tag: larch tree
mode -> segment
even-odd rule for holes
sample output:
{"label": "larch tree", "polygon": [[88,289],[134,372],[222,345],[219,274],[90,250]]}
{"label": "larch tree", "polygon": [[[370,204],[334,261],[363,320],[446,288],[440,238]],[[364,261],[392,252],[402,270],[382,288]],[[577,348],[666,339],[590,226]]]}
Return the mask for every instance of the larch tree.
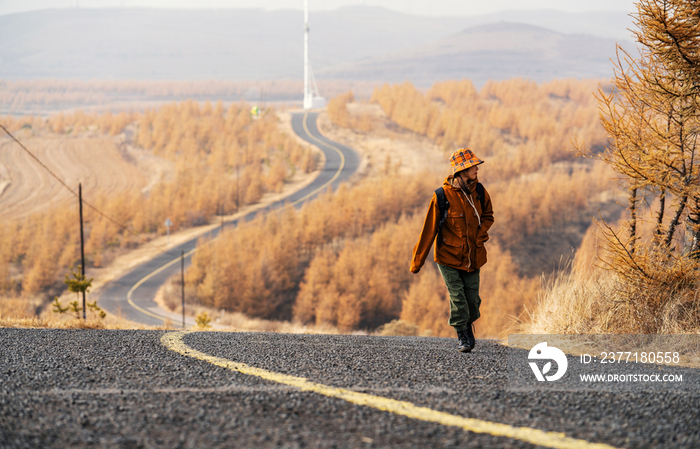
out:
{"label": "larch tree", "polygon": [[[618,57],[615,63],[614,90],[609,93],[599,90],[599,99],[601,122],[610,137],[610,146],[600,157],[619,174],[628,194],[629,221],[627,227],[628,239],[608,228],[608,248],[612,256],[605,263],[630,283],[675,286],[681,279],[686,286],[700,265],[700,154],[697,149],[700,132],[700,9],[693,0],[639,0],[634,18],[637,29],[634,33],[639,46],[639,54],[636,58],[618,46]],[[654,207],[651,236],[643,236],[644,206]]]}

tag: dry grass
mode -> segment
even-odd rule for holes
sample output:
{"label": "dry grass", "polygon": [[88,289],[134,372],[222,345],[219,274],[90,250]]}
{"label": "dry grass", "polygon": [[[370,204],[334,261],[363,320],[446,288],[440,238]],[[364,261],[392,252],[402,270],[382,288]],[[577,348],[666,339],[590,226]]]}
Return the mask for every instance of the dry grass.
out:
{"label": "dry grass", "polygon": [[16,314],[0,315],[0,328],[43,328],[66,329],[132,329],[155,330],[167,330],[173,328],[171,324],[166,323],[161,326],[148,326],[139,324],[111,315],[104,319],[94,316],[89,315],[87,320],[79,319],[74,316],[66,314],[62,315],[54,315],[40,316],[27,314],[23,315],[14,313]]}
{"label": "dry grass", "polygon": [[402,320],[397,319],[389,322],[379,327],[376,331],[377,335],[386,336],[432,336],[432,332],[429,330],[424,333],[420,332],[419,326]]}
{"label": "dry grass", "polygon": [[[219,310],[199,305],[194,305],[189,301],[190,293],[186,287],[186,315],[193,317],[206,313],[211,319],[209,330],[222,331],[265,332],[327,334],[340,334],[339,330],[335,326],[327,325],[304,325],[296,322],[261,319],[250,317],[242,313],[227,311],[223,309]],[[182,314],[181,299],[180,274],[175,274],[159,289],[154,300],[161,308],[178,314]]]}
{"label": "dry grass", "polygon": [[136,325],[134,323],[123,321],[110,322],[97,318],[90,318],[86,320],[78,319],[74,317],[71,319],[63,319],[62,317],[52,318],[54,317],[43,318],[35,316],[21,318],[17,317],[0,317],[0,327],[11,328],[43,328],[66,329],[168,329],[164,326],[156,327]]}
{"label": "dry grass", "polygon": [[[70,313],[58,314],[45,310],[40,316],[31,311],[26,299],[18,298],[2,298],[0,310],[0,328],[42,328],[65,329],[118,329],[165,330],[180,329],[179,325],[174,324],[171,320],[167,320],[160,326],[149,326],[133,322],[118,316],[110,314],[102,320],[94,312],[88,312],[88,320],[79,319]],[[292,322],[267,320],[251,318],[239,313],[230,313],[200,306],[188,306],[187,315],[193,317],[200,316],[205,313],[211,318],[210,327],[194,327],[199,331],[275,332],[290,333],[339,334],[338,329],[332,326],[307,326]],[[167,309],[175,312],[182,313],[179,305],[173,309]]]}
{"label": "dry grass", "polygon": [[600,268],[610,257],[597,225],[592,225],[577,252],[574,260],[556,275],[544,282],[537,301],[517,328],[519,333],[538,334],[700,334],[700,291],[695,286],[699,283],[694,271],[659,261],[649,267],[654,273],[654,279],[634,278],[620,275],[617,271]]}
{"label": "dry grass", "polygon": [[525,333],[558,334],[700,334],[700,291],[680,285],[661,285],[654,288],[649,285],[633,285],[625,282],[612,272],[599,270],[587,273],[574,272],[561,272],[545,285],[536,305],[530,313],[526,322],[521,325],[520,331]]}
{"label": "dry grass", "polygon": [[[651,351],[678,351],[683,355],[683,365],[700,366],[700,349],[697,344],[700,332],[700,291],[681,285],[660,285],[654,288],[647,285],[632,285],[619,278],[615,272],[599,270],[575,270],[568,272],[560,272],[544,285],[537,302],[517,330],[517,334],[572,336],[572,338],[558,337],[557,347],[571,354],[589,353],[597,351],[623,350],[621,346],[610,348],[611,337],[616,345],[624,344],[628,345],[624,350]],[[534,341],[518,338],[518,347],[531,347]],[[636,335],[653,336],[641,340],[632,338]],[[608,339],[600,339],[596,335],[608,335]],[[643,346],[635,346],[642,340]]]}
{"label": "dry grass", "polygon": [[600,272],[581,274],[562,271],[555,275],[542,290],[534,307],[527,315],[525,322],[521,323],[519,332],[529,334],[569,334],[608,333],[611,317],[611,311],[605,307],[608,300],[614,301],[615,282],[611,276],[605,276]]}
{"label": "dry grass", "polygon": [[158,327],[141,325],[127,320],[119,316],[109,315],[102,320],[95,312],[88,312],[88,320],[83,320],[70,313],[58,314],[50,311],[50,307],[44,310],[41,314],[37,315],[36,310],[41,303],[40,299],[30,299],[19,297],[1,297],[0,302],[0,327],[9,328],[45,328],[68,329],[143,329],[152,330],[173,328],[167,323]]}

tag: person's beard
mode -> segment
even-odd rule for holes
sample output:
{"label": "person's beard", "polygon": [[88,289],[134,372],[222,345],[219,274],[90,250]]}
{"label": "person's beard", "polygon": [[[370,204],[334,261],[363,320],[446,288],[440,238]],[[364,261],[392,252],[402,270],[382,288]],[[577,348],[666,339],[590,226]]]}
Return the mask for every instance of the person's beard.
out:
{"label": "person's beard", "polygon": [[457,182],[460,188],[465,191],[469,191],[469,189],[470,185],[474,182],[472,180],[464,181],[462,177],[460,176],[457,177]]}

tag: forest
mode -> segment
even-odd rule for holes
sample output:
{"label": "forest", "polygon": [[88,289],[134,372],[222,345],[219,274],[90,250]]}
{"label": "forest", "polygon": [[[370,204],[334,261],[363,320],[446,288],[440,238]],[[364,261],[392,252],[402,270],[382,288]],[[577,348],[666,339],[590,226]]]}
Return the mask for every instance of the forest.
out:
{"label": "forest", "polygon": [[[334,331],[433,336],[454,336],[447,323],[447,293],[433,261],[417,275],[409,274],[409,263],[432,193],[449,173],[448,155],[465,146],[486,161],[478,176],[493,199],[495,221],[487,247],[489,260],[481,272],[482,317],[476,324],[479,337],[502,337],[513,331],[533,333],[680,333],[700,330],[700,293],[697,274],[700,269],[700,167],[696,152],[700,115],[697,66],[700,35],[695,5],[688,0],[640,0],[634,15],[639,54],[619,49],[611,81],[562,79],[539,84],[525,79],[490,81],[478,90],[469,80],[442,81],[423,91],[408,83],[378,86],[361,95],[339,82],[321,119],[329,135],[386,143],[415,141],[440,155],[444,164],[403,164],[401,157],[369,160],[374,155],[364,152],[365,168],[350,181],[299,208],[289,207],[226,230],[216,241],[202,239],[186,273],[186,300],[190,306]],[[167,162],[173,170],[149,188],[110,195],[93,193],[89,200],[104,214],[86,209],[86,268],[108,267],[114,259],[166,233],[162,217],[171,216],[176,231],[206,224],[260,201],[265,192],[280,192],[295,172],[311,173],[319,163],[313,151],[280,128],[280,111],[268,106],[256,121],[247,102],[214,103],[191,99],[134,112],[60,112],[47,117],[34,115],[1,116],[0,124],[19,136],[116,137]],[[47,210],[0,224],[0,319],[10,303],[30,314],[45,311],[52,297],[65,289],[63,277],[79,263],[79,242],[74,204],[60,203]],[[137,93],[161,100],[173,97],[239,97],[261,86],[241,83],[50,81],[0,81],[0,104],[7,110],[74,104],[97,105]],[[279,94],[299,88],[292,83],[271,83],[261,89]],[[177,310],[176,302],[166,297],[164,303]]]}
{"label": "forest", "polygon": [[[186,101],[139,113],[89,114],[81,112],[56,114],[47,119],[31,116],[19,118],[3,117],[0,121],[10,132],[27,135],[56,134],[70,136],[82,136],[94,133],[113,135],[125,133],[133,136],[134,143],[171,162],[174,171],[147,191],[129,191],[107,197],[98,192],[88,198],[104,215],[85,207],[85,240],[86,268],[108,265],[114,257],[166,233],[163,217],[169,216],[174,224],[173,231],[207,223],[215,216],[233,213],[240,207],[258,202],[266,191],[280,191],[285,180],[296,171],[313,172],[317,163],[314,153],[280,130],[274,109],[267,109],[258,120],[252,119],[248,103],[236,103],[225,110],[221,102],[215,104]],[[79,229],[76,225],[76,207],[71,203],[53,205],[49,210],[22,219],[1,223],[0,231],[0,294],[7,298],[39,299],[43,305],[63,288],[63,276],[79,263]]]}
{"label": "forest", "polygon": [[[49,115],[62,110],[79,109],[86,111],[132,111],[169,103],[190,100],[236,103],[241,101],[258,102],[259,106],[274,105],[297,101],[304,84],[299,80],[249,81],[206,80],[196,81],[156,81],[136,80],[130,81],[108,80],[80,80],[38,79],[36,80],[0,80],[0,114],[27,115]],[[324,82],[324,91],[326,95],[335,96],[350,89],[369,97],[374,86],[372,82],[335,80]]]}
{"label": "forest", "polygon": [[[326,112],[333,125],[371,140],[377,124],[361,105],[379,107],[387,123],[403,138],[422,135],[445,154],[443,169],[387,177],[373,171],[298,209],[291,208],[227,230],[214,244],[202,240],[186,275],[186,300],[192,305],[245,314],[250,317],[337,328],[341,332],[361,331],[382,332],[401,322],[417,335],[451,336],[453,332],[447,325],[446,290],[432,261],[419,275],[411,275],[407,267],[432,193],[448,173],[447,157],[455,148],[470,147],[486,162],[479,177],[493,198],[496,221],[488,248],[490,261],[482,270],[483,318],[477,322],[479,335],[499,337],[518,324],[541,295],[542,276],[565,270],[598,213],[615,220],[620,215],[614,174],[603,161],[578,157],[577,143],[585,144],[592,154],[599,154],[608,142],[593,93],[600,85],[595,81],[559,80],[542,84],[517,79],[488,83],[478,91],[468,80],[440,82],[423,92],[408,83],[378,87],[368,100],[357,100],[350,90],[331,99]],[[133,144],[171,162],[174,172],[148,192],[132,192],[92,199],[99,209],[120,220],[116,223],[88,210],[86,239],[87,267],[107,266],[116,255],[166,232],[161,219],[167,211],[178,229],[206,224],[219,215],[259,201],[265,191],[278,191],[296,170],[310,172],[317,165],[312,152],[278,129],[276,112],[269,108],[259,121],[251,119],[249,103],[234,103],[226,110],[222,103],[186,101],[135,113],[59,113],[46,118],[31,116],[1,119],[10,130],[28,133],[128,135]],[[44,302],[62,288],[62,275],[78,263],[78,250],[73,208],[63,205],[48,212],[3,225],[0,269],[2,294],[17,297],[42,297]]]}
{"label": "forest", "polygon": [[613,91],[600,90],[596,97],[600,111],[600,121],[610,140],[605,152],[596,153],[582,147],[584,153],[605,163],[613,170],[625,195],[626,213],[621,227],[602,219],[600,229],[600,240],[604,255],[600,260],[604,270],[591,272],[583,263],[567,276],[558,278],[534,309],[526,331],[559,333],[563,330],[582,333],[693,334],[700,332],[700,291],[697,286],[700,269],[700,167],[697,156],[697,144],[700,133],[699,73],[700,23],[696,2],[688,0],[640,0],[636,5],[634,33],[639,49],[632,54],[618,47],[618,58],[614,63]]}
{"label": "forest", "polygon": [[[541,285],[540,276],[564,268],[548,262],[572,255],[572,248],[577,250],[599,206],[611,202],[616,187],[604,162],[578,159],[571,137],[580,139],[595,149],[606,145],[605,133],[598,121],[597,104],[592,94],[597,82],[564,80],[541,85],[518,79],[488,84],[478,93],[469,81],[437,83],[424,94],[409,84],[378,87],[369,102],[380,105],[389,120],[405,132],[426,135],[448,154],[457,147],[469,146],[488,162],[483,167],[481,179],[493,197],[496,221],[488,248],[490,261],[482,270],[483,318],[476,323],[482,335],[499,336],[513,327],[528,305],[534,304]],[[247,314],[256,317],[335,326],[342,331],[386,329],[389,322],[404,322],[419,335],[453,336],[447,324],[446,290],[433,263],[415,277],[408,270],[412,249],[419,233],[430,196],[448,172],[446,157],[443,171],[391,177],[369,176],[303,207],[243,224],[219,238],[215,246],[202,241],[186,276],[188,302]],[[326,113],[336,127],[346,127],[371,139],[372,120],[351,106],[356,102],[352,91],[331,99]],[[574,243],[561,249],[562,237]]]}

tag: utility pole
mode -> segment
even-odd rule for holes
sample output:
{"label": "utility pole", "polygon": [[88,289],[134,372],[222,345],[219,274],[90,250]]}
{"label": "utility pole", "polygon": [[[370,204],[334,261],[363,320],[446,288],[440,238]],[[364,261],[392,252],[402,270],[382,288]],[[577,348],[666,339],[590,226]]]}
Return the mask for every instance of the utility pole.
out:
{"label": "utility pole", "polygon": [[185,249],[181,250],[181,281],[182,303],[182,327],[184,330],[185,326],[185,296],[184,273],[184,250]]}
{"label": "utility pole", "polygon": [[[81,273],[84,280],[85,276],[85,270],[84,247],[83,225],[82,190],[82,186],[79,182],[79,205],[80,227],[80,239],[81,261]],[[82,301],[83,319],[86,320],[86,302],[85,289],[82,292]]]}
{"label": "utility pole", "polygon": [[311,87],[309,81],[309,40],[309,34],[310,28],[308,18],[308,0],[304,0],[304,86],[303,109],[311,109],[313,106],[313,95],[311,91]]}

